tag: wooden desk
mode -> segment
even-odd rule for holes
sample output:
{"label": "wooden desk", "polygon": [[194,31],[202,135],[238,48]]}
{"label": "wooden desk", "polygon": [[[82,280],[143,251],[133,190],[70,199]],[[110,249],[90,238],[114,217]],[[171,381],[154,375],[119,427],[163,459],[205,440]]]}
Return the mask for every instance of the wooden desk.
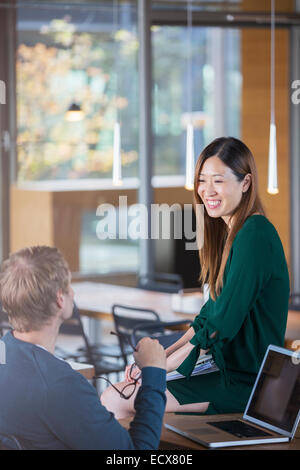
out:
{"label": "wooden desk", "polygon": [[[193,315],[172,311],[172,294],[149,291],[137,288],[92,282],[72,283],[75,294],[75,301],[82,314],[95,319],[112,319],[112,306],[116,303],[129,306],[147,308],[155,310],[159,315],[162,321],[175,321],[183,319],[187,319],[192,321],[198,312]],[[300,340],[300,312],[294,311],[289,311],[286,333],[286,346],[290,348],[294,340]]]}
{"label": "wooden desk", "polygon": [[195,315],[185,314],[178,312],[173,312],[171,304],[172,298],[172,294],[166,293],[156,292],[130,287],[92,282],[84,282],[80,283],[72,283],[75,295],[74,299],[82,314],[95,319],[112,319],[112,306],[115,304],[120,304],[135,307],[148,308],[156,311],[159,315],[162,321],[173,321],[185,319],[193,320]]}
{"label": "wooden desk", "polygon": [[[208,450],[207,448],[195,442],[167,429],[163,425],[161,436],[159,450]],[[298,427],[295,437],[290,443],[266,444],[245,446],[241,446],[222,448],[225,450],[295,450],[300,450],[300,427]],[[191,425],[196,422],[200,422],[201,420],[205,420],[208,416],[201,416],[183,415],[178,418],[191,421]],[[119,420],[119,423],[128,430],[131,419]],[[241,417],[241,414],[228,414],[228,418],[234,418]],[[164,419],[164,423],[167,416],[172,416],[172,413],[168,414],[166,412]],[[225,415],[216,415],[219,417]]]}

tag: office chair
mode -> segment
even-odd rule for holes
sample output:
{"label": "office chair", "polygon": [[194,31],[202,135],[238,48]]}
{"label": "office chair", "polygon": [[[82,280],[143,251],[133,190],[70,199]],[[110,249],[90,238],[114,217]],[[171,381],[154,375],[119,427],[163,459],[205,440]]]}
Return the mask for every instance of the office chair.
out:
{"label": "office chair", "polygon": [[[75,351],[67,351],[60,347],[56,347],[56,354],[64,360],[73,360],[77,362],[90,364],[94,366],[96,376],[105,375],[109,375],[113,373],[117,374],[117,377],[125,369],[125,365],[124,361],[113,361],[107,360],[105,355],[96,350],[90,343],[84,330],[80,314],[78,307],[74,304],[72,317],[61,325],[60,333],[67,334],[77,335],[82,337],[84,344],[84,348],[79,348]],[[95,380],[93,385],[96,385]]]}
{"label": "office chair", "polygon": [[155,322],[159,321],[159,316],[154,310],[137,307],[132,307],[118,304],[114,304],[112,308],[112,312],[115,330],[118,335],[119,345],[125,365],[128,365],[128,358],[133,352],[132,346],[128,346],[131,344],[131,337],[134,327],[138,324],[142,324],[147,330],[147,325],[151,324]]}
{"label": "office chair", "polygon": [[288,305],[289,310],[293,310],[300,311],[300,293],[294,293],[290,295],[289,300],[289,307]]}
{"label": "office chair", "polygon": [[[115,343],[105,343],[97,342],[93,344],[90,344],[87,339],[84,339],[85,346],[78,348],[77,353],[80,357],[80,353],[84,353],[87,351],[89,355],[95,355],[98,357],[105,357],[118,363],[124,364],[124,356],[128,356],[128,355],[132,354],[132,349],[129,344],[124,344],[121,351],[119,340],[117,344]],[[66,324],[63,327],[61,331],[64,334],[69,334],[71,326]],[[89,344],[87,350],[86,340]],[[80,331],[79,334],[83,337],[82,333]],[[76,334],[75,332],[72,334]]]}
{"label": "office chair", "polygon": [[178,320],[180,321],[166,322],[158,321],[148,325],[145,330],[144,324],[140,323],[135,326],[132,332],[131,341],[134,346],[145,336],[149,336],[154,339],[157,339],[162,346],[166,349],[177,341],[186,333],[186,329],[179,328],[174,333],[174,327],[179,327],[191,325],[192,321],[190,320]]}
{"label": "office chair", "polygon": [[[179,327],[185,325],[191,324],[191,320],[182,320],[171,322],[162,322],[158,314],[153,310],[136,307],[132,307],[114,304],[113,309],[112,308],[115,327],[116,331],[119,335],[120,348],[123,350],[124,345],[129,342],[134,348],[140,339],[145,336],[150,336],[156,339],[166,348],[178,340],[185,332],[182,330],[174,332],[168,330],[168,327]],[[128,356],[124,351],[124,362],[128,365]]]}
{"label": "office chair", "polygon": [[10,324],[9,323],[8,317],[6,313],[3,309],[1,303],[0,306],[0,339],[3,335],[4,337],[5,332],[6,332],[12,329]]}
{"label": "office chair", "polygon": [[183,280],[179,274],[163,273],[150,273],[148,274],[140,275],[138,279],[138,288],[149,290],[162,292],[169,293],[176,293],[183,289]]}

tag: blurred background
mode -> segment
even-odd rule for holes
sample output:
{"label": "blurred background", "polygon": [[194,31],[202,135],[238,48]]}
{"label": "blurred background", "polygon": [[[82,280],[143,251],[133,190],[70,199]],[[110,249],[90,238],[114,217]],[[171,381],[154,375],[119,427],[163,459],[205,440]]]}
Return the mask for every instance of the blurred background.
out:
{"label": "blurred background", "polygon": [[[0,107],[1,157],[1,258],[22,247],[34,244],[56,245],[65,255],[76,280],[92,279],[134,286],[141,268],[160,272],[181,274],[185,287],[197,286],[199,264],[197,251],[186,252],[184,239],[154,240],[145,255],[140,241],[132,238],[99,240],[96,233],[98,205],[106,203],[113,205],[119,218],[118,197],[127,196],[128,206],[139,202],[182,205],[192,203],[192,191],[185,189],[186,155],[186,117],[193,116],[195,159],[211,140],[222,135],[230,135],[241,139],[252,149],[258,168],[260,193],[269,218],[278,231],[283,243],[290,271],[293,292],[300,292],[299,243],[300,218],[299,201],[299,106],[291,101],[293,80],[300,79],[299,51],[300,37],[299,1],[276,0],[276,27],[275,86],[277,138],[278,194],[267,193],[270,110],[270,0],[191,1],[167,0],[145,2],[136,0],[92,1],[34,1],[0,0],[0,78],[5,84],[5,102]],[[122,173],[122,186],[114,186],[113,178],[115,122],[120,124],[120,150]],[[145,186],[149,189],[145,198],[141,192]]]}

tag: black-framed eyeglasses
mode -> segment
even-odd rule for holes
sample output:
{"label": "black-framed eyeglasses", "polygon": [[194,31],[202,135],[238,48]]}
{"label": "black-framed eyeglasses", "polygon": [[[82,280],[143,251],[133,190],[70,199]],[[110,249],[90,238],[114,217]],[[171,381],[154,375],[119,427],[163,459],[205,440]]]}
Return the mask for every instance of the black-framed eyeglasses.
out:
{"label": "black-framed eyeglasses", "polygon": [[135,363],[133,363],[130,369],[129,376],[132,381],[132,382],[127,384],[120,390],[113,384],[112,384],[110,380],[105,377],[101,376],[96,376],[93,378],[97,379],[101,379],[105,380],[118,392],[121,397],[122,398],[127,400],[131,398],[135,392],[137,384],[141,376],[141,372],[137,377],[133,375],[135,367],[137,367]]}
{"label": "black-framed eyeglasses", "polygon": [[[130,369],[129,376],[132,381],[132,382],[127,384],[120,390],[108,379],[107,378],[100,375],[93,378],[98,379],[102,379],[106,381],[120,394],[121,398],[122,398],[127,400],[131,398],[135,392],[136,388],[136,386],[141,376],[141,373],[136,377],[133,376],[133,372],[136,365],[137,364],[133,363]],[[133,351],[137,351],[135,347],[129,337],[124,334],[118,332],[111,331],[110,334],[114,335],[119,337],[125,341],[132,347]]]}

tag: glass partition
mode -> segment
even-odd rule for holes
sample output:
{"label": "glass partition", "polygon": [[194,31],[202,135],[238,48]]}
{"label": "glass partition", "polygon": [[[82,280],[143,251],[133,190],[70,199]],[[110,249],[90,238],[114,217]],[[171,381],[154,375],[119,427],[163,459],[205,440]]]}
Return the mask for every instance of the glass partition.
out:
{"label": "glass partition", "polygon": [[[121,125],[122,173],[124,179],[138,177],[139,154],[139,100],[137,10],[137,1],[103,1],[93,2],[75,1],[18,2],[17,7],[17,61],[16,65],[17,91],[17,179],[19,183],[46,185],[47,190],[60,184],[60,192],[69,189],[76,181],[76,191],[87,188],[107,189],[112,177],[114,123],[119,118]],[[153,114],[153,144],[154,176],[183,176],[185,171],[185,116],[190,110],[197,119],[194,144],[196,155],[215,137],[223,133],[240,137],[241,76],[240,65],[240,29],[192,26],[192,65],[190,83],[187,74],[187,26],[152,25]],[[139,264],[138,240],[98,239],[97,234],[96,197],[93,210],[90,203],[79,209],[74,202],[72,210],[80,211],[79,262],[78,271],[82,273],[137,272]],[[207,8],[219,8],[222,2],[204,2]],[[192,110],[186,108],[189,92],[192,98]],[[230,5],[235,8],[239,2],[233,1]],[[186,2],[178,2],[182,7],[186,8]],[[110,188],[111,193],[119,190]]]}
{"label": "glass partition", "polygon": [[[17,117],[18,135],[17,144],[18,166],[18,181],[94,178],[111,178],[113,149],[113,130],[117,115],[121,123],[123,176],[137,176],[138,146],[138,92],[136,14],[135,2],[128,2],[67,3],[47,2],[35,3],[30,6],[21,3],[17,10]],[[72,115],[69,111],[72,106],[76,108]]]}
{"label": "glass partition", "polygon": [[[242,81],[240,67],[240,29],[226,29],[211,27],[193,27],[191,41],[191,76],[189,81],[187,52],[188,48],[187,27],[161,26],[152,26],[153,61],[153,123],[154,145],[154,175],[183,175],[185,170],[186,130],[186,117],[190,112],[195,123],[194,138],[195,154],[199,155],[201,151],[212,139],[221,135],[231,135],[240,138],[241,85]],[[192,108],[188,110],[189,95]]]}
{"label": "glass partition", "polygon": [[[93,3],[71,2],[63,5],[59,2],[34,4],[30,7],[21,2],[17,10],[17,137],[18,181],[72,180],[77,179],[112,178],[113,130],[117,117],[121,123],[121,140],[123,177],[138,177],[138,141],[139,129],[138,106],[138,51],[136,6],[135,2],[101,2]],[[153,63],[153,123],[154,145],[154,175],[183,175],[185,165],[185,131],[183,123],[188,95],[191,91],[194,113],[204,113],[195,134],[195,148],[197,154],[220,131],[216,125],[220,112],[220,103],[225,100],[226,116],[223,133],[239,136],[241,75],[240,70],[240,37],[238,29],[227,29],[223,31],[221,49],[218,31],[222,28],[204,27],[192,27],[192,77],[189,85],[187,74],[187,27],[152,26]],[[219,65],[223,62],[222,77],[219,76]],[[77,107],[72,115],[68,110],[73,106]]]}

